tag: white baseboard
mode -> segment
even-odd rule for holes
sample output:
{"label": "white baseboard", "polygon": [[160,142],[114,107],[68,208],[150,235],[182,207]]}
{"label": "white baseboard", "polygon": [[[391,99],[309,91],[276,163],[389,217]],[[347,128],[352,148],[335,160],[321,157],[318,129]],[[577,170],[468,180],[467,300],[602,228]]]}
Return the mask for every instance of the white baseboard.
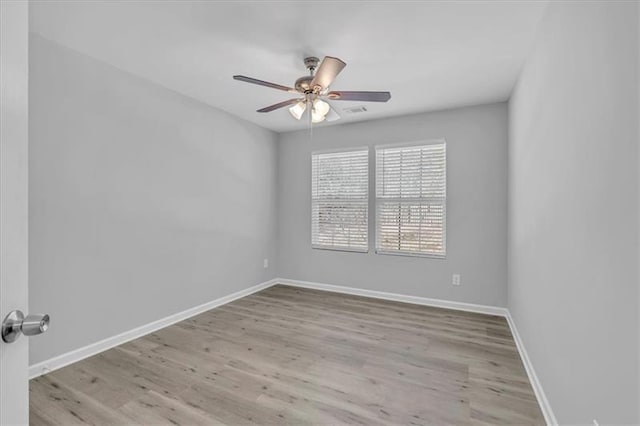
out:
{"label": "white baseboard", "polygon": [[214,308],[225,304],[272,286],[279,281],[273,279],[200,305],[122,333],[91,344],[53,358],[40,362],[29,367],[29,378],[31,379],[66,366],[109,349],[189,318]]}
{"label": "white baseboard", "polygon": [[306,281],[294,280],[283,278],[277,278],[276,281],[281,284],[304,288],[335,292],[374,298],[401,302],[465,311],[506,317],[509,314],[507,308],[461,302],[452,301],[414,296],[371,290]]}
{"label": "white baseboard", "polygon": [[510,328],[523,364],[527,373],[530,382],[532,386],[540,407],[543,413],[547,425],[558,425],[558,423],[548,400],[540,382],[536,374],[521,337],[518,331],[510,312],[508,312],[506,318]]}
{"label": "white baseboard", "polygon": [[507,308],[436,299],[370,290],[312,282],[280,278],[276,278],[265,282],[197,306],[100,341],[33,365],[29,366],[29,378],[31,379],[63,367],[153,332],[209,310],[278,284],[361,296],[374,298],[450,309],[505,317],[509,325],[525,368],[532,386],[548,425],[554,425],[558,424],[526,351],[524,345],[509,311]]}

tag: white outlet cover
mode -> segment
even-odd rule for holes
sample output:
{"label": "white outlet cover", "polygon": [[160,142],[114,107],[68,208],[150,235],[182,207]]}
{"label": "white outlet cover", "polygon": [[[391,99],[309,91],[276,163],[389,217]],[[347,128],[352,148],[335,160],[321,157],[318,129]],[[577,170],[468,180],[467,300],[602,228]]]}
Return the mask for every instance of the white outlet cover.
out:
{"label": "white outlet cover", "polygon": [[269,264],[269,263],[268,259],[265,258],[263,262],[263,264],[264,268],[268,268]]}
{"label": "white outlet cover", "polygon": [[454,285],[459,286],[461,283],[461,278],[460,274],[453,274],[452,277],[452,285]]}

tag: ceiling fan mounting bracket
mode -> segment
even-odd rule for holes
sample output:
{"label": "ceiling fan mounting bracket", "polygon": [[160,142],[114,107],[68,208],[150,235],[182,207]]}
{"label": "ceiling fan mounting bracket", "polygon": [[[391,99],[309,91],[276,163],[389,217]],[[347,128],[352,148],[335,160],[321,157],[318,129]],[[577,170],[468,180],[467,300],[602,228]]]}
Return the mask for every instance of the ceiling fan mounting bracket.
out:
{"label": "ceiling fan mounting bracket", "polygon": [[310,71],[314,71],[317,67],[320,61],[319,58],[315,57],[306,57],[304,60],[305,67]]}

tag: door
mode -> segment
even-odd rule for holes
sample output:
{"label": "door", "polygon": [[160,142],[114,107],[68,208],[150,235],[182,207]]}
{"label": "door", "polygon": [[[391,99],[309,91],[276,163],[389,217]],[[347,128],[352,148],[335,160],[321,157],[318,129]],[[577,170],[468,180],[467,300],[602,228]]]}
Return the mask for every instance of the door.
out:
{"label": "door", "polygon": [[[28,306],[28,101],[28,1],[0,1],[0,322],[13,310],[27,312]],[[9,344],[0,340],[0,425],[28,424],[28,339],[23,336]]]}

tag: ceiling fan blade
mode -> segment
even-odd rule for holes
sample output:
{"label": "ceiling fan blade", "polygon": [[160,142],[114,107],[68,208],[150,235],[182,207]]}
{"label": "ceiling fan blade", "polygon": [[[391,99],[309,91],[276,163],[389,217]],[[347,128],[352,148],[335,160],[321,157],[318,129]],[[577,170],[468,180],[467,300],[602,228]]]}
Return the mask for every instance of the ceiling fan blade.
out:
{"label": "ceiling fan blade", "polygon": [[356,101],[375,102],[387,102],[391,97],[390,92],[357,91],[332,91],[327,94],[328,98],[332,100]]}
{"label": "ceiling fan blade", "polygon": [[320,65],[310,85],[313,89],[318,86],[322,89],[328,88],[333,82],[336,77],[346,65],[346,63],[339,59],[334,57],[326,56]]}
{"label": "ceiling fan blade", "polygon": [[304,100],[304,98],[294,98],[276,104],[265,107],[261,109],[257,110],[257,112],[264,113],[273,111],[277,109],[285,107],[299,102]]}
{"label": "ceiling fan blade", "polygon": [[297,93],[295,89],[285,86],[265,81],[248,77],[241,75],[235,75],[232,77],[236,80],[254,84],[272,88],[289,92]]}

